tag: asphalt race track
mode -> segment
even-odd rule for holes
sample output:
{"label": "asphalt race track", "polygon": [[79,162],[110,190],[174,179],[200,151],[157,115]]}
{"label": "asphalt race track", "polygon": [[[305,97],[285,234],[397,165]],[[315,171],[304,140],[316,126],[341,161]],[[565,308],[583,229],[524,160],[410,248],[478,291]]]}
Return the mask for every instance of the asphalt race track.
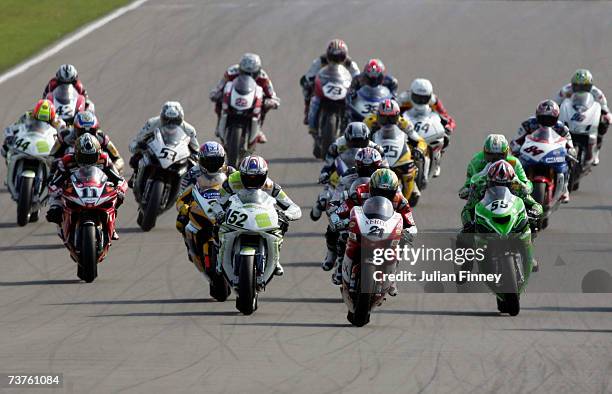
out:
{"label": "asphalt race track", "polygon": [[[456,196],[468,161],[490,129],[513,135],[521,119],[531,114],[539,100],[554,94],[578,66],[589,66],[602,90],[612,96],[610,2],[365,1],[174,1],[152,0],[0,86],[0,126],[8,125],[32,105],[59,64],[72,61],[78,68],[103,123],[127,160],[129,140],[166,99],[180,99],[202,142],[213,137],[215,115],[207,94],[226,68],[245,51],[258,51],[282,101],[281,109],[269,115],[265,127],[270,142],[259,150],[270,162],[271,174],[303,208],[304,218],[291,227],[281,255],[287,274],[272,283],[260,298],[259,310],[248,318],[236,312],[233,299],[221,304],[209,300],[207,283],[187,260],[184,245],[174,227],[175,212],[164,213],[154,230],[144,235],[136,224],[136,204],[131,193],[119,213],[119,241],[115,242],[93,285],[78,281],[75,267],[51,225],[44,221],[16,228],[16,206],[3,185],[0,190],[0,372],[64,373],[64,392],[252,393],[257,392],[514,392],[603,393],[612,391],[612,296],[600,294],[525,294],[519,317],[498,316],[493,296],[485,294],[401,294],[373,315],[371,324],[361,329],[348,326],[345,307],[319,264],[324,254],[324,220],[314,223],[307,217],[317,192],[319,164],[311,156],[311,139],[302,123],[302,97],[297,80],[335,35],[346,39],[352,56],[362,65],[369,57],[380,57],[405,89],[414,76],[427,76],[459,124],[439,177],[429,186],[414,213],[420,230],[455,231],[462,202]],[[601,155],[603,163],[582,183],[572,202],[553,217],[548,233],[612,233],[612,142],[609,136]],[[0,177],[5,178],[6,167],[1,164]],[[610,249],[599,252],[609,259]]]}

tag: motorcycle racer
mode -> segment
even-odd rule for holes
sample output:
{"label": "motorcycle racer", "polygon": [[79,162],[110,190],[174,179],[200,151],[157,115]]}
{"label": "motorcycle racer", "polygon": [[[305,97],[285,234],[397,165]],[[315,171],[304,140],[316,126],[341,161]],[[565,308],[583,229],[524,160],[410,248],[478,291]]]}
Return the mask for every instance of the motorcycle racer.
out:
{"label": "motorcycle racer", "polygon": [[[369,197],[380,196],[389,200],[393,205],[394,210],[402,216],[403,226],[402,239],[407,242],[411,243],[417,231],[417,227],[412,215],[412,210],[408,202],[399,189],[400,183],[396,174],[391,169],[379,169],[373,173],[368,183],[357,186],[355,190],[345,200],[342,204],[330,217],[330,225],[336,229],[340,230],[351,226],[351,211],[354,206],[363,204]],[[338,246],[338,256],[348,257],[350,259],[354,259],[358,251],[359,245],[351,241],[350,236],[345,245],[342,239]],[[338,261],[336,273],[332,277],[333,283],[339,285],[341,282],[341,272],[342,262]],[[394,282],[389,291],[389,295],[394,296],[398,294],[396,286]]]}
{"label": "motorcycle racer", "polygon": [[98,120],[95,114],[90,111],[81,111],[75,117],[72,128],[66,128],[58,134],[58,138],[51,150],[51,155],[56,159],[62,158],[65,154],[67,149],[74,146],[78,138],[83,134],[88,133],[95,136],[98,140],[101,146],[103,152],[107,154],[113,163],[115,167],[120,173],[123,171],[124,161],[115,145],[111,140],[108,134],[100,129]]}
{"label": "motorcycle racer", "polygon": [[[558,106],[554,100],[544,100],[538,104],[535,115],[522,122],[518,130],[518,135],[511,141],[510,145],[513,155],[518,156],[526,137],[542,127],[550,127],[560,136],[566,139],[566,148],[571,157],[575,157],[576,155],[571,136],[568,127],[558,120],[560,111]],[[563,192],[560,198],[562,203],[568,203],[570,198],[569,196],[568,185],[569,178],[566,176],[563,188]]]}
{"label": "motorcycle racer", "polygon": [[176,206],[178,213],[176,221],[176,227],[179,232],[183,233],[185,227],[189,220],[189,211],[190,205],[193,200],[192,191],[192,187],[197,183],[204,188],[209,188],[222,185],[229,176],[236,171],[233,167],[226,165],[225,160],[226,154],[222,145],[214,141],[206,141],[200,148],[198,156],[198,165],[191,168],[186,176],[182,179],[181,188],[183,191],[176,201]]}
{"label": "motorcycle racer", "polygon": [[4,134],[5,138],[1,147],[0,150],[1,155],[6,158],[9,146],[16,140],[22,125],[29,122],[38,121],[47,123],[59,131],[66,127],[65,123],[56,113],[54,104],[50,100],[42,99],[38,101],[33,110],[25,113],[14,123],[4,129]]}
{"label": "motorcycle racer", "polygon": [[[488,165],[487,170],[475,175],[474,175],[468,201],[464,207],[461,214],[464,225],[463,232],[468,233],[474,232],[474,211],[477,203],[482,200],[487,189],[497,186],[505,186],[515,195],[523,200],[530,222],[537,221],[539,217],[543,214],[543,207],[531,197],[524,185],[518,178],[515,168],[508,161],[501,159]],[[531,240],[531,236],[525,238],[521,237],[524,242],[524,254],[527,259],[532,261],[534,272],[538,270],[538,263],[533,257],[533,246]],[[529,222],[523,228],[524,232],[530,231]]]}
{"label": "motorcycle racer", "polygon": [[308,126],[309,108],[314,88],[314,84],[315,78],[319,70],[331,63],[342,64],[350,73],[354,77],[359,74],[359,66],[348,56],[348,48],[345,42],[340,39],[333,39],[328,45],[325,53],[314,59],[308,71],[301,77],[299,82],[303,92],[304,102],[304,124]]}
{"label": "motorcycle racer", "polygon": [[455,120],[446,110],[438,96],[433,93],[433,87],[431,82],[427,79],[417,78],[411,82],[410,89],[399,94],[398,99],[402,113],[403,113],[411,109],[414,104],[429,104],[432,110],[436,112],[441,117],[442,124],[447,132],[446,134],[450,137],[456,126]]}
{"label": "motorcycle racer", "polygon": [[95,107],[91,101],[89,100],[87,92],[82,82],[78,77],[77,69],[71,64],[62,64],[58,69],[55,76],[47,84],[43,92],[42,98],[46,98],[51,93],[60,85],[69,84],[73,86],[77,93],[85,97],[85,108],[93,111]]}
{"label": "motorcycle racer", "polygon": [[[283,191],[281,186],[268,177],[268,166],[265,160],[261,156],[252,155],[244,158],[240,164],[239,170],[231,174],[223,183],[220,192],[220,197],[217,204],[213,205],[217,224],[223,222],[225,218],[225,211],[228,206],[230,197],[240,191],[245,190],[261,190],[265,192],[276,200],[276,204],[280,209],[282,225],[281,229],[284,235],[288,228],[288,221],[300,220],[302,213],[300,207],[292,201],[290,197]],[[218,265],[223,261],[224,247],[224,234],[220,234],[219,238],[221,245],[220,252],[218,258]],[[276,266],[274,274],[281,277],[285,273],[282,266],[279,261]],[[226,245],[226,248],[231,248],[231,245]]]}
{"label": "motorcycle racer", "polygon": [[593,153],[593,165],[599,165],[599,152],[603,141],[603,137],[607,132],[612,120],[612,116],[608,107],[606,98],[602,90],[593,85],[593,74],[588,69],[577,69],[573,75],[570,83],[562,87],[554,99],[555,102],[560,105],[563,100],[571,97],[574,93],[587,92],[591,93],[595,101],[599,103],[601,107],[601,117],[598,129],[597,141],[596,148]]}
{"label": "motorcycle racer", "polygon": [[386,86],[394,97],[397,93],[398,85],[398,80],[387,72],[384,63],[379,59],[370,59],[364,67],[362,72],[353,77],[353,79],[351,83],[350,94],[354,97],[362,86],[368,85],[374,87],[381,85]]}
{"label": "motorcycle racer", "polygon": [[417,147],[420,143],[426,143],[424,139],[415,131],[412,122],[403,116],[401,114],[401,110],[397,101],[393,99],[387,99],[379,105],[376,113],[370,114],[364,119],[364,123],[369,127],[372,133],[373,133],[382,128],[396,126],[407,134],[409,145],[413,148]]}
{"label": "motorcycle racer", "polygon": [[507,161],[513,166],[518,181],[527,194],[531,194],[532,188],[531,182],[527,177],[525,172],[518,158],[509,153],[509,145],[504,135],[500,134],[489,134],[486,138],[484,143],[483,150],[474,155],[468,165],[467,170],[466,179],[463,186],[458,193],[461,199],[467,199],[470,193],[470,189],[473,176],[483,171],[488,164],[503,159]]}
{"label": "motorcycle racer", "polygon": [[166,126],[179,126],[187,135],[190,139],[189,146],[193,161],[197,161],[199,146],[195,128],[190,124],[184,120],[184,112],[180,103],[176,101],[166,101],[163,105],[159,116],[151,118],[147,121],[137,135],[129,145],[129,149],[132,154],[129,164],[133,171],[132,176],[128,182],[130,188],[132,188],[134,180],[137,176],[138,164],[142,156],[142,152],[147,146],[145,141],[158,129],[163,133]]}
{"label": "motorcycle racer", "polygon": [[310,214],[312,220],[317,222],[325,208],[330,196],[330,188],[329,183],[332,175],[336,169],[336,160],[339,156],[353,159],[357,151],[361,148],[370,147],[378,150],[381,155],[385,155],[381,147],[370,140],[370,130],[364,123],[358,122],[352,122],[347,125],[343,136],[339,137],[330,147],[325,157],[325,163],[321,170],[319,178],[319,183],[325,185],[323,191],[319,194]]}
{"label": "motorcycle racer", "polygon": [[[370,147],[366,147],[358,151],[355,156],[355,166],[346,171],[340,180],[335,192],[328,202],[327,211],[329,214],[333,213],[350,193],[356,182],[368,180],[377,169],[388,168],[388,164],[378,150]],[[328,225],[325,236],[327,248],[326,255],[321,265],[323,271],[328,271],[332,269],[337,259],[337,245],[339,237],[339,232],[334,226]]]}
{"label": "motorcycle racer", "polygon": [[[271,109],[277,109],[280,105],[280,100],[276,94],[271,80],[267,73],[263,70],[260,56],[253,53],[245,53],[241,58],[238,64],[230,65],[223,76],[209,94],[209,99],[215,103],[215,111],[218,117],[218,123],[221,115],[223,92],[227,82],[232,81],[240,75],[248,75],[252,77],[259,86],[263,89],[264,97],[263,109],[259,126],[263,124],[267,111]],[[258,130],[255,143],[266,143],[267,139],[262,130]],[[219,135],[224,131],[217,128],[216,134],[223,140],[223,136]]]}
{"label": "motorcycle racer", "polygon": [[[65,184],[74,170],[81,167],[94,165],[99,167],[107,176],[109,182],[113,183],[117,191],[117,201],[116,210],[122,204],[125,197],[127,186],[124,179],[115,168],[108,154],[102,151],[100,144],[97,137],[87,133],[80,136],[76,143],[74,153],[67,154],[59,161],[57,170],[49,184],[49,208],[46,215],[47,221],[58,224],[61,224],[63,208],[61,198]],[[114,232],[113,239],[118,239],[118,235]]]}

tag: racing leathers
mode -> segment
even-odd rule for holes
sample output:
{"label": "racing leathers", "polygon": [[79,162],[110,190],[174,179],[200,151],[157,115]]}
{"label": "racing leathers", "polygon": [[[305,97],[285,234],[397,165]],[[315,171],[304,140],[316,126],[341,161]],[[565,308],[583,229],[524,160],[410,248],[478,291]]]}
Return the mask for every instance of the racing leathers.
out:
{"label": "racing leathers", "polygon": [[[350,95],[354,97],[357,93],[361,87],[367,85],[366,78],[363,72],[353,76],[351,83],[350,91]],[[399,84],[396,78],[388,74],[386,74],[383,79],[381,85],[389,89],[389,90],[394,97],[396,96]]]}
{"label": "racing leathers", "polygon": [[[46,98],[48,94],[53,92],[58,86],[63,85],[56,79],[58,78],[54,77],[47,83],[43,92],[42,98]],[[75,89],[79,94],[85,96],[87,99],[87,92],[83,84],[80,79],[76,79],[75,81],[71,83]]]}
{"label": "racing leathers", "polygon": [[[596,149],[594,153],[595,159],[594,164],[597,165],[599,161],[599,151],[602,145],[603,137],[607,132],[611,122],[612,122],[612,115],[608,107],[607,100],[602,90],[593,85],[590,92],[596,102],[600,104],[601,108],[601,117],[598,129],[597,142]],[[571,83],[562,87],[553,100],[559,104],[560,106],[564,99],[570,98],[574,92]]]}
{"label": "racing leathers", "polygon": [[[177,230],[182,234],[188,253],[188,257],[200,272],[204,272],[208,269],[212,268],[216,269],[216,262],[211,262],[210,256],[208,255],[209,249],[203,247],[215,236],[218,229],[215,217],[210,217],[203,209],[194,198],[193,189],[195,187],[202,191],[211,190],[220,190],[222,185],[235,170],[233,167],[223,165],[217,172],[209,173],[204,170],[199,166],[194,166],[183,179],[181,185],[183,191],[176,201],[176,208],[178,212],[176,223]],[[195,232],[195,237],[186,237],[186,231]],[[191,220],[193,228],[191,230],[185,230]],[[201,255],[203,250],[204,255]]]}
{"label": "racing leathers", "polygon": [[[330,146],[325,156],[325,163],[321,170],[319,178],[319,183],[324,185],[323,191],[319,194],[311,212],[311,219],[316,221],[320,218],[323,211],[325,211],[330,200],[332,192],[332,186],[335,185],[343,174],[336,172],[336,161],[339,157],[345,165],[349,168],[353,167],[355,155],[362,147],[357,147],[353,148],[349,147],[345,137],[341,136]],[[383,148],[372,141],[368,141],[368,146],[377,150],[384,158],[384,152]]]}
{"label": "racing leathers", "polygon": [[[28,111],[21,116],[19,118],[16,122],[9,126],[4,129],[4,140],[1,148],[0,149],[0,154],[5,158],[8,151],[8,147],[17,139],[19,132],[24,129],[22,126],[28,122],[37,120],[32,117],[32,111]],[[55,118],[49,123],[53,127],[60,133],[66,126],[65,122],[56,114]]]}
{"label": "racing leathers", "polygon": [[[299,82],[302,89],[304,100],[304,124],[308,126],[309,111],[310,101],[312,97],[314,89],[314,83],[316,76],[320,69],[321,69],[329,64],[325,53],[314,60],[306,73],[301,77]],[[342,64],[349,72],[355,78],[360,72],[359,68],[356,62],[349,57],[348,56]]]}
{"label": "racing leathers", "polygon": [[[470,233],[474,232],[474,218],[476,205],[483,199],[488,188],[486,170],[474,175],[471,179],[470,193],[467,202],[462,211],[461,215],[464,226],[463,233]],[[543,213],[543,207],[530,196],[531,191],[518,177],[518,171],[517,176],[509,190],[515,195],[523,200],[529,221],[530,226],[537,222]],[[523,247],[522,253],[525,257],[527,261],[531,261],[535,272],[538,268],[538,264],[533,255],[533,246],[530,233],[528,237],[526,233],[531,228],[527,225],[523,228],[524,236],[519,237]],[[522,167],[519,162],[518,166],[522,171]],[[517,166],[515,166],[515,171],[517,170]],[[530,181],[528,186],[531,186]]]}
{"label": "racing leathers", "polygon": [[[163,134],[164,130],[164,127],[159,116],[148,119],[129,146],[129,149],[132,155],[129,161],[129,165],[133,170],[133,174],[129,181],[130,187],[133,187],[133,182],[137,175],[139,162],[142,157],[142,152],[146,149],[148,139],[151,138],[156,129],[159,129]],[[183,130],[190,139],[189,148],[193,162],[197,162],[197,157],[199,149],[199,145],[196,134],[197,134],[195,129],[192,125],[185,121],[179,126]]]}
{"label": "racing leathers", "polygon": [[[69,128],[66,128],[58,133],[58,137],[53,147],[52,147],[50,155],[55,159],[61,159],[65,154],[69,153],[74,146],[78,137],[73,127]],[[101,130],[97,130],[95,135],[99,142],[102,150],[104,152],[108,155],[118,172],[123,173],[124,161],[119,152],[115,144],[111,140],[108,134]]]}
{"label": "racing leathers", "polygon": [[[49,210],[47,213],[47,220],[59,224],[61,221],[61,217],[63,208],[61,199],[65,185],[73,171],[79,167],[73,153],[70,153],[65,155],[59,160],[56,171],[52,179],[49,183]],[[116,169],[109,156],[105,152],[101,152],[95,165],[103,171],[108,178],[108,182],[113,183],[117,191],[117,197],[116,210],[123,203],[127,187],[125,180]],[[116,233],[112,238],[117,239]]]}
{"label": "racing leathers", "polygon": [[[292,201],[290,197],[283,191],[280,185],[276,183],[271,179],[267,178],[264,184],[260,189],[275,199],[280,214],[278,219],[281,223],[281,229],[283,236],[288,228],[288,221],[300,220],[302,213],[300,207]],[[220,197],[217,204],[213,205],[213,209],[218,223],[222,222],[225,215],[225,211],[229,206],[231,196],[238,193],[248,193],[251,189],[246,189],[243,184],[241,179],[241,175],[239,171],[234,171],[222,185],[220,192]],[[223,232],[219,232],[220,249],[217,261],[217,271],[221,273],[221,268],[225,253],[231,253],[233,242],[227,241],[233,236]],[[280,262],[276,263],[275,275],[281,276],[284,272]],[[279,243],[279,250],[281,245]]]}
{"label": "racing leathers", "polygon": [[[330,216],[330,226],[337,231],[345,231],[350,225],[352,208],[355,206],[361,206],[370,196],[369,184],[365,183],[352,188],[351,192],[338,208]],[[344,235],[338,238],[337,247],[337,254],[336,271],[332,277],[333,284],[341,285],[341,269],[343,262],[345,256],[353,260],[359,252],[360,244],[347,238],[348,233],[344,232]],[[411,239],[417,232],[417,227],[412,214],[412,210],[406,198],[402,194],[398,189],[392,201],[394,210],[401,215],[403,223],[404,232],[411,234]],[[395,285],[393,285],[394,292],[396,293]]]}
{"label": "racing leathers", "polygon": [[[483,151],[478,151],[472,158],[467,167],[466,179],[463,186],[459,192],[459,197],[462,199],[468,199],[472,183],[472,177],[477,174],[481,173],[490,163],[485,159],[485,155]],[[518,158],[510,154],[508,154],[505,160],[511,164],[515,171],[517,179],[522,185],[527,194],[531,194],[533,187],[531,182],[527,177],[525,172]],[[464,220],[464,226],[466,223]]]}
{"label": "racing leathers", "polygon": [[[442,102],[436,94],[432,94],[431,99],[429,104],[432,110],[436,112],[441,118],[441,122],[447,133],[449,136],[455,130],[456,124],[454,119],[447,111]],[[400,93],[398,97],[398,101],[400,105],[401,113],[403,113],[411,109],[414,104],[412,103],[410,90]]]}

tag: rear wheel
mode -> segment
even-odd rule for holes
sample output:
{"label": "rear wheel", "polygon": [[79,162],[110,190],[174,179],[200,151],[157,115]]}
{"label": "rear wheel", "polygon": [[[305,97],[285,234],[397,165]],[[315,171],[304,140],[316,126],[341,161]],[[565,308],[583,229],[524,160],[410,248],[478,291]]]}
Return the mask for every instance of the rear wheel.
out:
{"label": "rear wheel", "polygon": [[225,278],[222,274],[215,273],[211,275],[211,282],[209,286],[210,294],[211,297],[220,302],[226,301],[231,291],[229,284]]}
{"label": "rear wheel", "polygon": [[30,177],[21,177],[21,181],[19,193],[19,198],[17,202],[17,224],[20,226],[25,226],[29,221],[32,201],[33,185],[34,179]]}
{"label": "rear wheel", "polygon": [[240,255],[239,281],[238,294],[236,301],[236,308],[245,315],[251,315],[257,308],[257,301],[255,268],[254,255]]}
{"label": "rear wheel", "polygon": [[142,218],[140,222],[140,226],[143,231],[147,232],[154,228],[156,223],[156,219],[160,208],[164,187],[164,183],[159,180],[155,180],[152,184],[149,191],[148,199],[145,206],[141,206],[142,214]]}
{"label": "rear wheel", "polygon": [[95,231],[95,226],[91,223],[86,223],[81,226],[81,241],[80,256],[78,264],[78,271],[77,273],[78,277],[88,283],[93,282],[97,276],[97,243]]}
{"label": "rear wheel", "polygon": [[544,207],[546,203],[546,184],[541,182],[538,182],[533,184],[533,189],[532,196],[538,203]]}
{"label": "rear wheel", "polygon": [[237,167],[239,163],[242,146],[241,145],[241,139],[243,132],[242,126],[238,125],[231,125],[228,129],[226,137],[226,146],[228,165],[235,167]]}

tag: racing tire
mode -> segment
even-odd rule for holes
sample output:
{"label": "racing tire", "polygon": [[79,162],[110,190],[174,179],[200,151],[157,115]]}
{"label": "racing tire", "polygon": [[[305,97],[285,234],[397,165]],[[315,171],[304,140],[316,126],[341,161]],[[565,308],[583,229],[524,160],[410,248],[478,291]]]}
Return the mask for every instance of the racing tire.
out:
{"label": "racing tire", "polygon": [[541,182],[533,183],[533,187],[532,196],[538,203],[544,207],[546,203],[546,184]]}
{"label": "racing tire", "polygon": [[40,210],[36,210],[30,214],[29,222],[32,223],[38,222],[39,218],[39,216]]}
{"label": "racing tire", "polygon": [[225,139],[226,143],[227,161],[228,165],[238,168],[242,148],[241,143],[241,139],[243,132],[242,126],[238,125],[231,125],[227,131],[227,135]]}
{"label": "racing tire", "polygon": [[17,203],[17,224],[22,227],[26,225],[29,221],[30,217],[30,213],[32,201],[33,186],[34,178],[28,177],[21,177],[21,182],[19,192],[19,197]]}
{"label": "racing tire", "polygon": [[257,308],[256,276],[255,273],[255,255],[241,255],[240,257],[238,294],[236,300],[236,308],[245,315],[251,315]]}
{"label": "racing tire", "polygon": [[502,301],[503,309],[503,313],[507,313],[515,317],[520,311],[519,291],[517,279],[517,275],[514,256],[507,255],[502,257],[500,262],[501,268],[502,278],[505,278],[503,286]]}
{"label": "racing tire", "polygon": [[211,277],[211,281],[209,286],[210,296],[220,303],[226,301],[231,292],[231,289],[227,281],[223,275],[214,273]]}
{"label": "racing tire", "polygon": [[370,314],[372,302],[372,294],[364,293],[360,293],[355,296],[354,312],[351,320],[348,320],[355,326],[360,327],[364,326],[369,323],[370,319]]}
{"label": "racing tire", "polygon": [[77,275],[79,278],[87,283],[93,282],[97,276],[97,251],[96,229],[93,223],[86,223],[81,226],[81,235],[80,239],[81,243],[80,248],[80,255],[78,265]]}
{"label": "racing tire", "polygon": [[143,231],[147,232],[154,228],[156,224],[157,215],[160,209],[161,202],[164,188],[164,184],[161,180],[157,180],[152,183],[150,188],[148,200],[145,206],[141,208],[142,214],[142,218],[140,222],[140,226]]}
{"label": "racing tire", "polygon": [[328,151],[330,147],[336,139],[337,133],[338,115],[337,113],[324,111],[322,110],[320,121],[320,148],[319,150],[321,154],[319,158],[323,158]]}

